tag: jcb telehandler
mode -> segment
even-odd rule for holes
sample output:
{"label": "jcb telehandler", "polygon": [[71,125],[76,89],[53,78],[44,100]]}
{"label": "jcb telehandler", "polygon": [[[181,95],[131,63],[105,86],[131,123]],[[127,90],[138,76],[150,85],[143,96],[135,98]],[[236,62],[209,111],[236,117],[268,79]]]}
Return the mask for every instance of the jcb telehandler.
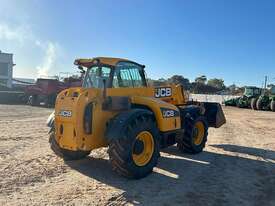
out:
{"label": "jcb telehandler", "polygon": [[225,118],[219,103],[208,103],[188,102],[187,96],[182,86],[176,85],[152,88],[148,87],[144,70],[145,66],[125,59],[100,57],[91,59],[76,59],[75,63],[85,74],[82,87],[66,89],[58,95],[55,106],[55,112],[48,118],[48,124],[50,128],[50,145],[54,152],[66,160],[74,160],[84,158],[95,148],[108,147],[109,158],[113,169],[121,175],[131,178],[142,178],[149,174],[157,164],[161,149],[176,144],[181,151],[195,154],[201,152],[205,146],[208,134],[208,127],[219,127],[225,123]]}

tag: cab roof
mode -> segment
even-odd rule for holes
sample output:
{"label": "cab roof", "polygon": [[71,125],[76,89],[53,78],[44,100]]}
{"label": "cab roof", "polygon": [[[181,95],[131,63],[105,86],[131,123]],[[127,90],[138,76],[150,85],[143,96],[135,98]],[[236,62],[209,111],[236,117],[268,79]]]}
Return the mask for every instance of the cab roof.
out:
{"label": "cab roof", "polygon": [[245,88],[250,89],[261,89],[259,87],[253,86],[245,86]]}
{"label": "cab roof", "polygon": [[91,67],[92,65],[103,64],[107,65],[116,66],[118,62],[124,61],[125,62],[130,62],[135,63],[139,65],[141,65],[137,63],[132,61],[131,61],[127,59],[120,58],[104,57],[96,57],[94,58],[90,58],[76,59],[74,63],[76,65],[87,67]]}

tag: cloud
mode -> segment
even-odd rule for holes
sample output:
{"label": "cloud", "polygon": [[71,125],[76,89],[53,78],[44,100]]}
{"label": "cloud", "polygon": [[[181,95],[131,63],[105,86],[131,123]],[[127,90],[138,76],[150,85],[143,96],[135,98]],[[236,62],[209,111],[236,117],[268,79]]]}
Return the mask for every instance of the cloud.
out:
{"label": "cloud", "polygon": [[31,39],[32,37],[32,33],[29,27],[25,25],[21,25],[13,27],[4,23],[0,23],[0,40],[13,40],[17,41],[21,44],[23,44],[27,39]]}
{"label": "cloud", "polygon": [[50,71],[53,70],[56,65],[56,61],[58,56],[58,47],[59,47],[57,43],[49,42],[45,43],[47,44],[45,45],[40,42],[36,42],[39,47],[41,47],[44,51],[45,55],[41,64],[36,67],[38,75],[38,76],[42,77],[43,76],[48,76]]}
{"label": "cloud", "polygon": [[[0,40],[9,41],[14,41],[19,42],[19,43],[21,47],[25,46],[28,47],[33,46],[41,51],[42,51],[43,54],[40,65],[35,66],[38,77],[45,76],[49,76],[49,75],[54,68],[56,68],[57,60],[61,53],[61,48],[57,42],[55,42],[48,40],[43,40],[39,38],[34,34],[33,33],[31,27],[26,24],[22,25],[18,25],[14,26],[14,27],[5,23],[0,23]],[[16,66],[19,67],[20,65]],[[34,52],[36,52],[35,49]]]}

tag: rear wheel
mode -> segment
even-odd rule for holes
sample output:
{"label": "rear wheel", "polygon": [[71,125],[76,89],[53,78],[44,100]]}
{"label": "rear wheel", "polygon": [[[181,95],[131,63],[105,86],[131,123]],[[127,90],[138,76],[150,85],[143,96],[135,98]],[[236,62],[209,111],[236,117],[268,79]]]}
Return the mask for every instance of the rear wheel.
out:
{"label": "rear wheel", "polygon": [[272,100],[270,105],[271,109],[271,111],[275,112],[275,100]]}
{"label": "rear wheel", "polygon": [[263,107],[264,105],[263,106],[264,102],[263,101],[260,97],[257,101],[256,106],[257,110],[263,110]]}
{"label": "rear wheel", "polygon": [[82,159],[89,155],[90,153],[90,151],[72,151],[61,148],[56,141],[55,137],[55,133],[56,132],[52,131],[50,133],[49,141],[51,148],[57,156],[58,156],[64,159],[65,160],[75,160]]}
{"label": "rear wheel", "polygon": [[180,151],[194,154],[199,153],[203,150],[207,141],[208,131],[208,125],[206,120],[204,116],[200,116],[194,119],[190,118],[186,118],[184,125],[184,132],[183,136],[180,140],[177,145]]}
{"label": "rear wheel", "polygon": [[138,116],[132,120],[130,122],[124,129],[121,133],[121,138],[114,138],[109,141],[109,147],[108,151],[110,158],[111,165],[114,171],[123,176],[136,179],[144,177],[151,173],[153,169],[157,164],[159,156],[159,150],[158,131],[155,122],[150,115],[142,115]]}
{"label": "rear wheel", "polygon": [[38,106],[39,104],[38,96],[36,95],[31,95],[29,98],[28,103],[29,105],[34,106]]}

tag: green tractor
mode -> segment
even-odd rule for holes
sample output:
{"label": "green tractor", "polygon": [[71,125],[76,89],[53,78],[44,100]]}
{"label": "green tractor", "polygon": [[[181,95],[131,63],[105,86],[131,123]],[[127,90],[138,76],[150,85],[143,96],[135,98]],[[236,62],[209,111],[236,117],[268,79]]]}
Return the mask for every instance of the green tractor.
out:
{"label": "green tractor", "polygon": [[237,101],[238,101],[240,97],[236,97],[238,98],[232,98],[224,101],[224,105],[227,106],[237,106]]}
{"label": "green tractor", "polygon": [[270,110],[274,112],[275,112],[275,85],[268,90],[264,90],[263,94],[261,95],[257,98],[253,98],[252,103],[253,101],[253,108],[251,102],[251,108],[255,110]]}
{"label": "green tractor", "polygon": [[225,101],[224,104],[227,106],[236,106],[240,108],[249,108],[252,104],[252,99],[257,98],[261,93],[261,89],[257,87],[253,87],[251,86],[249,87],[245,87],[245,90],[243,96],[235,98],[230,99]]}

